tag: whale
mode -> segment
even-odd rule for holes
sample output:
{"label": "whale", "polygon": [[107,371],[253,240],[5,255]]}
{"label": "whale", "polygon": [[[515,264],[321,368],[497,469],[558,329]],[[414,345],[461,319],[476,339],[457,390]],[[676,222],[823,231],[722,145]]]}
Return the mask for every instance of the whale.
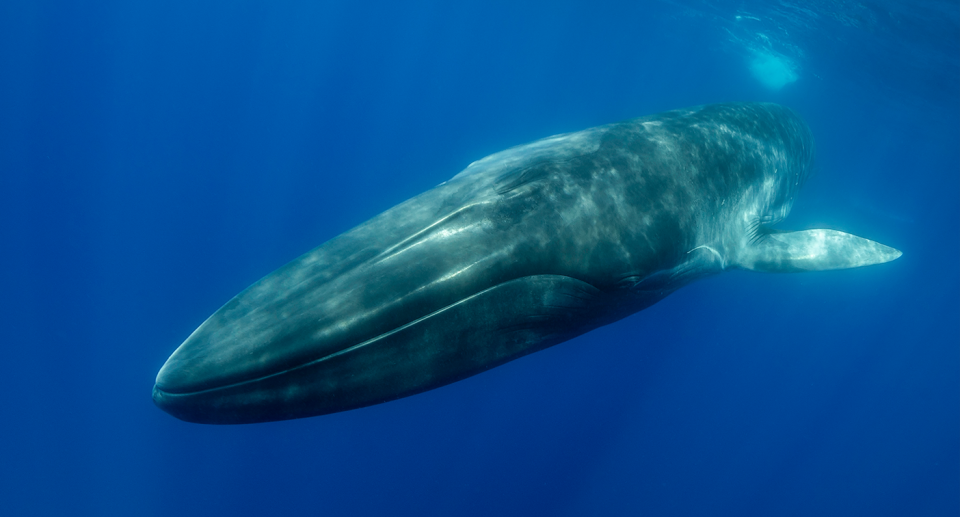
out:
{"label": "whale", "polygon": [[183,421],[211,424],[255,423],[316,416],[378,404],[447,385],[607,325],[646,308],[697,279],[734,269],[779,273],[834,270],[886,263],[902,255],[898,249],[833,229],[784,230],[774,227],[788,216],[797,194],[814,170],[815,145],[808,126],[789,108],[769,103],[727,103],[680,109],[542,139],[479,159],[442,184],[396,206],[308,252],[257,281],[210,316],[174,350],[157,374],[152,396],[156,406]]}

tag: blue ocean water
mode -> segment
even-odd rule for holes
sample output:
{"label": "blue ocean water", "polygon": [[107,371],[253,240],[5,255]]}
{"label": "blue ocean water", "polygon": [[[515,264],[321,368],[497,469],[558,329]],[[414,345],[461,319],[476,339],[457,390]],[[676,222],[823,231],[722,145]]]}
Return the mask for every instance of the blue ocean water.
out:
{"label": "blue ocean water", "polygon": [[[0,4],[0,389],[0,512],[4,515],[676,515],[957,515],[960,511],[960,8],[956,2],[531,2],[73,2],[12,0]],[[682,107],[722,101],[773,101],[802,114],[817,138],[819,168],[781,228],[833,227],[895,246],[905,254],[893,263],[855,270],[788,275],[729,272],[686,287],[643,313],[454,385],[379,406],[316,418],[245,426],[205,426],[180,422],[154,407],[150,393],[157,370],[177,345],[213,311],[249,284],[298,255],[456,174],[474,159],[536,138]]]}

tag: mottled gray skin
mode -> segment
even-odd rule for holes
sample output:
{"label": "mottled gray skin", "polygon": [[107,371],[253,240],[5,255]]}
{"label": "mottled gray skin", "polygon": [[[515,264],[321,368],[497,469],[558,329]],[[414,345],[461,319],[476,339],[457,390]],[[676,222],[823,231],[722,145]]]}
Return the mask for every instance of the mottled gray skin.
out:
{"label": "mottled gray skin", "polygon": [[851,267],[893,260],[900,252],[871,241],[827,230],[787,233],[765,229],[787,215],[795,195],[810,170],[814,147],[807,127],[791,110],[772,104],[721,104],[674,111],[545,139],[483,158],[444,184],[399,205],[289,263],[248,288],[211,316],[176,350],[158,374],[153,399],[162,409],[183,420],[216,424],[258,422],[306,417],[363,407],[439,387],[550,346],[642,310],[694,279],[734,267],[771,271],[795,271]]}

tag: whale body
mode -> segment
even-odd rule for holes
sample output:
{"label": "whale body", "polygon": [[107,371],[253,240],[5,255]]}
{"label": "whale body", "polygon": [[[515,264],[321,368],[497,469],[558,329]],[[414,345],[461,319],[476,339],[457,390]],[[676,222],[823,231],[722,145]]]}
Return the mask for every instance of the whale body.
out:
{"label": "whale body", "polygon": [[774,104],[733,103],[683,109],[547,138],[494,154],[473,163],[450,180],[383,213],[290,262],[244,290],[206,320],[171,355],[158,374],[152,398],[159,407],[183,421],[218,424],[250,423],[315,416],[381,403],[448,384],[566,340],[640,311],[694,280],[732,268],[771,272],[794,272],[849,268],[886,262],[901,256],[899,250],[839,231],[823,229],[788,232],[771,228],[788,215],[794,198],[813,168],[814,144],[808,128],[793,111]]}

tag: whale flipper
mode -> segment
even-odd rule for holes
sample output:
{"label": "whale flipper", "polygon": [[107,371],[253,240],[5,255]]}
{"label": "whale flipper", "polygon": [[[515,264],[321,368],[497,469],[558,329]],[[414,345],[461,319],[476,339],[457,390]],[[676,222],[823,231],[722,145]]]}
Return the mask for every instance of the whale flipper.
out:
{"label": "whale flipper", "polygon": [[889,262],[901,256],[902,252],[894,248],[860,237],[835,230],[821,229],[790,232],[769,230],[764,235],[742,251],[738,263],[743,268],[757,271],[772,272],[794,272],[845,269]]}

